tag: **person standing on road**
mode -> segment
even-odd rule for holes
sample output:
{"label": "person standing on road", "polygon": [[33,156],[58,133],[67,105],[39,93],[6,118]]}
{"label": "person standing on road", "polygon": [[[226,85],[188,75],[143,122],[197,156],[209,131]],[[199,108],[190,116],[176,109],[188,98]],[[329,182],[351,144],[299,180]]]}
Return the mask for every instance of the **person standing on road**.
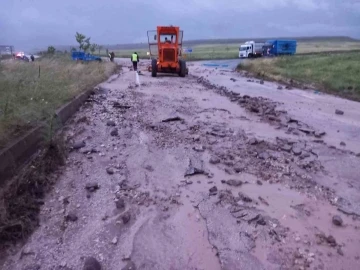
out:
{"label": "person standing on road", "polygon": [[131,60],[133,65],[134,71],[137,71],[137,65],[139,61],[139,57],[137,53],[138,52],[134,52],[131,57]]}
{"label": "person standing on road", "polygon": [[110,61],[113,62],[115,57],[114,51],[113,53],[112,51],[109,55],[110,57]]}
{"label": "person standing on road", "polygon": [[33,55],[31,55],[30,58],[33,63],[35,59]]}

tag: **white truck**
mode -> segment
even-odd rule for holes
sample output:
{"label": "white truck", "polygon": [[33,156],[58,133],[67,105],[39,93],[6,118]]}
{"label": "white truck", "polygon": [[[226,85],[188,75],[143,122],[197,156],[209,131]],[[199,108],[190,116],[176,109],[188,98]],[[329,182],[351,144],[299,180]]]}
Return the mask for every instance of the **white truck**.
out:
{"label": "white truck", "polygon": [[244,43],[246,44],[241,45],[239,49],[239,58],[244,58],[261,57],[263,53],[263,45],[264,47],[265,43],[257,43],[253,41],[248,41]]}

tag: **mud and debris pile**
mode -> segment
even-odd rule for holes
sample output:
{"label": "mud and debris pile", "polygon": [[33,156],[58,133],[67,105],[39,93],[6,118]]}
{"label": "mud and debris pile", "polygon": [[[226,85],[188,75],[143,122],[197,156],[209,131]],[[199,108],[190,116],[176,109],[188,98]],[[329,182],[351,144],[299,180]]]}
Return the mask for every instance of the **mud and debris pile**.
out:
{"label": "mud and debris pile", "polygon": [[[345,258],[353,264],[358,253],[347,235],[356,231],[356,220],[349,218],[334,207],[349,202],[337,195],[336,186],[326,185],[318,179],[330,179],[324,163],[324,153],[330,156],[343,157],[350,154],[344,150],[332,149],[322,142],[326,133],[311,127],[279,109],[280,104],[265,98],[238,94],[222,86],[213,84],[203,77],[188,77],[185,82],[179,78],[142,78],[144,84],[133,88],[133,73],[126,73],[94,92],[80,111],[67,125],[65,138],[70,153],[55,189],[40,203],[44,204],[40,214],[40,227],[23,249],[4,264],[5,270],[38,267],[46,269],[201,269],[215,270],[224,269],[252,269],[256,270],[295,269],[324,269]],[[244,116],[261,121],[255,123],[268,131],[276,130],[276,135],[263,136],[244,124],[250,120]]]}

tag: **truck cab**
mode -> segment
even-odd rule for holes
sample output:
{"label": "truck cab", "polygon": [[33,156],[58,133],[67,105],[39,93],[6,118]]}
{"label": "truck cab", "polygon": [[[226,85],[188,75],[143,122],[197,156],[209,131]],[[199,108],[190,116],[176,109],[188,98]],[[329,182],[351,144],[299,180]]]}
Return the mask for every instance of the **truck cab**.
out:
{"label": "truck cab", "polygon": [[244,43],[246,44],[241,45],[239,49],[239,58],[244,58],[261,57],[263,53],[263,47],[264,43],[257,43],[253,41],[248,41]]}
{"label": "truck cab", "polygon": [[250,45],[241,45],[239,49],[239,58],[247,58],[250,56],[248,55],[252,53],[252,49]]}

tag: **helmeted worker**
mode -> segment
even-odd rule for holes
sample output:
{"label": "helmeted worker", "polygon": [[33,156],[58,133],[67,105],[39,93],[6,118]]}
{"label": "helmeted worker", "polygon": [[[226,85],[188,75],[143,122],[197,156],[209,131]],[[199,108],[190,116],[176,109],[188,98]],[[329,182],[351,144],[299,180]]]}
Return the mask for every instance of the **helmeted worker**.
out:
{"label": "helmeted worker", "polygon": [[131,56],[131,60],[133,64],[134,71],[137,71],[137,65],[139,61],[139,57],[137,53],[138,52],[134,52]]}

